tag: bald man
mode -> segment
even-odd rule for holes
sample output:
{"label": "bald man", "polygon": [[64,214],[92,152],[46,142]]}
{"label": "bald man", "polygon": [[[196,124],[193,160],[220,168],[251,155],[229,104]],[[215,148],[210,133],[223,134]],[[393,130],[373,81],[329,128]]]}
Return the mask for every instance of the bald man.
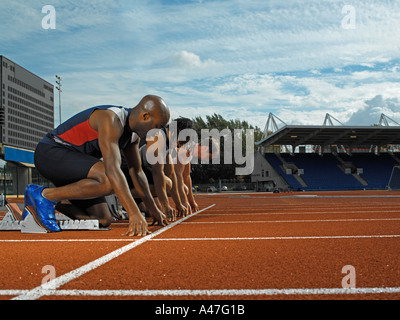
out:
{"label": "bald man", "polygon": [[24,215],[31,213],[39,224],[49,232],[56,232],[60,231],[55,218],[55,206],[62,201],[56,208],[73,219],[98,219],[102,227],[108,227],[111,223],[112,217],[104,197],[115,192],[123,206],[129,214],[129,226],[125,235],[133,236],[137,235],[144,236],[148,233],[148,224],[140,212],[131,194],[126,177],[121,169],[121,151],[123,152],[129,168],[129,174],[134,184],[135,189],[143,198],[153,217],[161,226],[168,223],[166,217],[157,207],[151,194],[146,177],[142,170],[138,146],[140,139],[145,139],[148,131],[165,127],[169,121],[170,115],[169,109],[165,102],[159,97],[150,95],[143,98],[136,107],[129,109],[119,106],[98,106],[85,110],[74,116],[45,136],[38,145],[35,152],[35,165],[40,174],[52,182],[57,187],[53,188],[46,188],[35,185],[27,185],[25,192],[25,206]]}

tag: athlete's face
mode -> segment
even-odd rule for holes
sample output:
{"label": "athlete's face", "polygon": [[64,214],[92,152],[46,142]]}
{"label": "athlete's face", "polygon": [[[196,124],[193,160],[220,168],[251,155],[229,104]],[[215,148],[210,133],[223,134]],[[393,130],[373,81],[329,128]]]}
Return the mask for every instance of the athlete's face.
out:
{"label": "athlete's face", "polygon": [[195,155],[199,160],[203,160],[204,161],[213,159],[214,156],[213,155],[210,151],[209,147],[207,146],[202,146],[199,144],[198,144],[196,149],[195,150]]}
{"label": "athlete's face", "polygon": [[135,131],[139,136],[141,139],[145,139],[148,132],[153,129],[161,129],[166,126],[169,120],[169,117],[157,114],[152,116],[148,113],[143,113],[140,118],[135,127]]}

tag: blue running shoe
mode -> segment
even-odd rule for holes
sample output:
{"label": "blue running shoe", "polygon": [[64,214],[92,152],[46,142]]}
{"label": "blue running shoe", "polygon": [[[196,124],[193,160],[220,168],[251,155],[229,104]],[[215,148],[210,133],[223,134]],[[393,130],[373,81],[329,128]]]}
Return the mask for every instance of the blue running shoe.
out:
{"label": "blue running shoe", "polygon": [[31,209],[33,205],[31,200],[29,196],[31,192],[35,189],[42,187],[38,185],[28,184],[25,189],[24,198],[24,208],[22,212],[22,220],[24,220],[29,213],[33,214],[29,209],[30,207]]}
{"label": "blue running shoe", "polygon": [[31,213],[38,224],[49,232],[60,232],[61,230],[57,223],[55,215],[55,205],[58,203],[48,200],[42,196],[42,192],[46,187],[40,187],[31,191],[29,195],[29,200],[32,202],[33,212],[30,211],[31,207],[28,206],[28,209]]}

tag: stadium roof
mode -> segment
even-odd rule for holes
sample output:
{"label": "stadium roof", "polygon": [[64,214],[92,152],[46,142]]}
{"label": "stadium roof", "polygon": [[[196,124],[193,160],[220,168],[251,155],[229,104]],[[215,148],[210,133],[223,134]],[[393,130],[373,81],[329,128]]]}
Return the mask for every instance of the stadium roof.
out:
{"label": "stadium roof", "polygon": [[306,145],[314,145],[327,146],[331,145],[358,146],[369,146],[374,145],[379,146],[383,146],[391,144],[400,144],[400,126],[315,126],[293,125],[286,125],[255,144],[262,146],[281,145],[289,145],[293,146]]}

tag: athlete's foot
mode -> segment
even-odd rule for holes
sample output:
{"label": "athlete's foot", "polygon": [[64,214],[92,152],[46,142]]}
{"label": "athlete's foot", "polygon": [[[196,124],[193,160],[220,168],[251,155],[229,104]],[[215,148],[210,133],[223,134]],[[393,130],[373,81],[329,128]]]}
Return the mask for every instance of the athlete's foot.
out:
{"label": "athlete's foot", "polygon": [[[33,210],[29,210],[32,214],[38,224],[45,229],[50,232],[57,232],[62,231],[57,224],[55,213],[55,207],[56,203],[46,199],[42,194],[42,192],[46,187],[39,187],[30,192],[29,196],[29,200],[32,204]],[[30,209],[30,207],[27,208]]]}

